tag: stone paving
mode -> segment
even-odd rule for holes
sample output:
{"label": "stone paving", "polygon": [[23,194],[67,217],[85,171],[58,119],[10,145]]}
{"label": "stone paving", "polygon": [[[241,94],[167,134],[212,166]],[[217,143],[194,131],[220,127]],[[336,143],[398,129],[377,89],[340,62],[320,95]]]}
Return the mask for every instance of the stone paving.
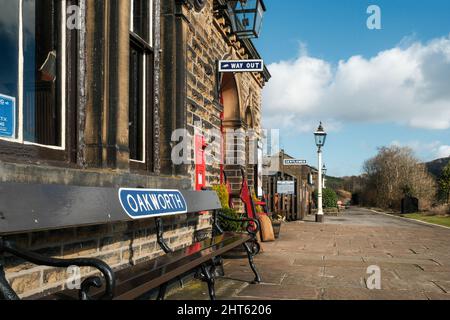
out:
{"label": "stone paving", "polygon": [[[217,299],[224,300],[305,300],[430,300],[441,299],[450,300],[450,230],[375,213],[367,209],[351,208],[338,217],[327,217],[325,224],[317,224],[313,222],[294,222],[282,224],[281,238],[275,242],[263,244],[264,252],[256,258],[256,263],[264,282],[258,285],[253,285],[248,283],[253,277],[246,259],[226,259],[225,264],[226,277],[217,279]],[[206,286],[198,281],[192,281],[185,288],[172,292],[167,299],[197,299],[204,300],[208,299]],[[367,267],[377,265],[381,270],[381,290],[368,290],[366,283],[368,278]]]}

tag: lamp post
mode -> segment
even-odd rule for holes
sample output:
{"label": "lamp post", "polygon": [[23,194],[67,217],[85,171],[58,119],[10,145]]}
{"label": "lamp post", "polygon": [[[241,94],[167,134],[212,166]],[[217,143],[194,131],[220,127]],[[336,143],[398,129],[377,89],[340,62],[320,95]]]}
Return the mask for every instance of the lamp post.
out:
{"label": "lamp post", "polygon": [[323,166],[322,161],[322,149],[325,144],[327,133],[325,132],[321,122],[316,132],[314,133],[315,137],[315,141],[318,148],[318,191],[317,189],[318,195],[318,211],[316,217],[316,222],[322,223],[324,221],[323,202],[322,173]]}

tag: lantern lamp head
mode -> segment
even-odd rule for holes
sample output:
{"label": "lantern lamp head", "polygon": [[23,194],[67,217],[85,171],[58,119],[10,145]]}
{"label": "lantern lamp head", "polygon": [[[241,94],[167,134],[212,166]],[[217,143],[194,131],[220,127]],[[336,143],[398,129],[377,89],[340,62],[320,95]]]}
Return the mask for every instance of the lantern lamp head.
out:
{"label": "lantern lamp head", "polygon": [[266,10],[266,7],[263,0],[232,0],[227,2],[227,6],[228,12],[231,22],[232,29],[234,34],[240,38],[258,38],[262,29],[263,17]]}
{"label": "lantern lamp head", "polygon": [[316,144],[319,149],[323,147],[325,145],[327,134],[324,130],[322,123],[323,122],[321,122],[317,130],[314,134],[315,136],[315,140]]}

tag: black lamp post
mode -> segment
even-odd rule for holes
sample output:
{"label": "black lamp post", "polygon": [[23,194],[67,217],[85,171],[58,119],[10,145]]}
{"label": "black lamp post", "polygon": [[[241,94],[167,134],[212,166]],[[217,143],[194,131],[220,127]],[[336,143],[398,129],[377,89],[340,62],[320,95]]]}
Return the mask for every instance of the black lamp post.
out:
{"label": "black lamp post", "polygon": [[241,38],[258,38],[261,31],[262,26],[263,18],[266,8],[263,0],[231,0],[227,2],[228,12],[230,17],[233,33],[237,36]]}
{"label": "black lamp post", "polygon": [[322,176],[323,169],[322,160],[322,149],[325,145],[327,134],[324,129],[321,122],[316,132],[314,133],[315,137],[315,141],[318,148],[318,191],[317,189],[318,195],[318,211],[316,217],[316,222],[323,222],[324,218],[323,205],[323,190],[322,183],[323,185]]}

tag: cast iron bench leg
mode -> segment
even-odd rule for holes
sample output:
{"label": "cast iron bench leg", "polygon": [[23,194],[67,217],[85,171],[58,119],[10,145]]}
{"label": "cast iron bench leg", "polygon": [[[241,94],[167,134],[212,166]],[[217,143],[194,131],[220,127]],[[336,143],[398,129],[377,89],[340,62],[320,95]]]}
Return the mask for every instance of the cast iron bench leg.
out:
{"label": "cast iron bench leg", "polygon": [[164,284],[160,286],[158,295],[157,300],[160,301],[164,301],[165,299],[165,297],[168,285],[166,282],[165,284]]}
{"label": "cast iron bench leg", "polygon": [[[255,275],[255,278],[253,282],[251,283],[256,284],[262,283],[261,282],[261,278],[256,268],[254,261],[254,257],[257,253],[260,250],[257,248],[251,248],[249,243],[244,243],[244,246],[247,252],[249,263],[251,268]],[[259,244],[252,243],[252,245],[256,246]]]}
{"label": "cast iron bench leg", "polygon": [[203,275],[204,278],[202,280],[208,283],[208,287],[210,298],[213,302],[214,301],[216,300],[215,287],[215,279],[213,273],[208,270],[208,266],[204,264],[201,267],[201,268]]}

